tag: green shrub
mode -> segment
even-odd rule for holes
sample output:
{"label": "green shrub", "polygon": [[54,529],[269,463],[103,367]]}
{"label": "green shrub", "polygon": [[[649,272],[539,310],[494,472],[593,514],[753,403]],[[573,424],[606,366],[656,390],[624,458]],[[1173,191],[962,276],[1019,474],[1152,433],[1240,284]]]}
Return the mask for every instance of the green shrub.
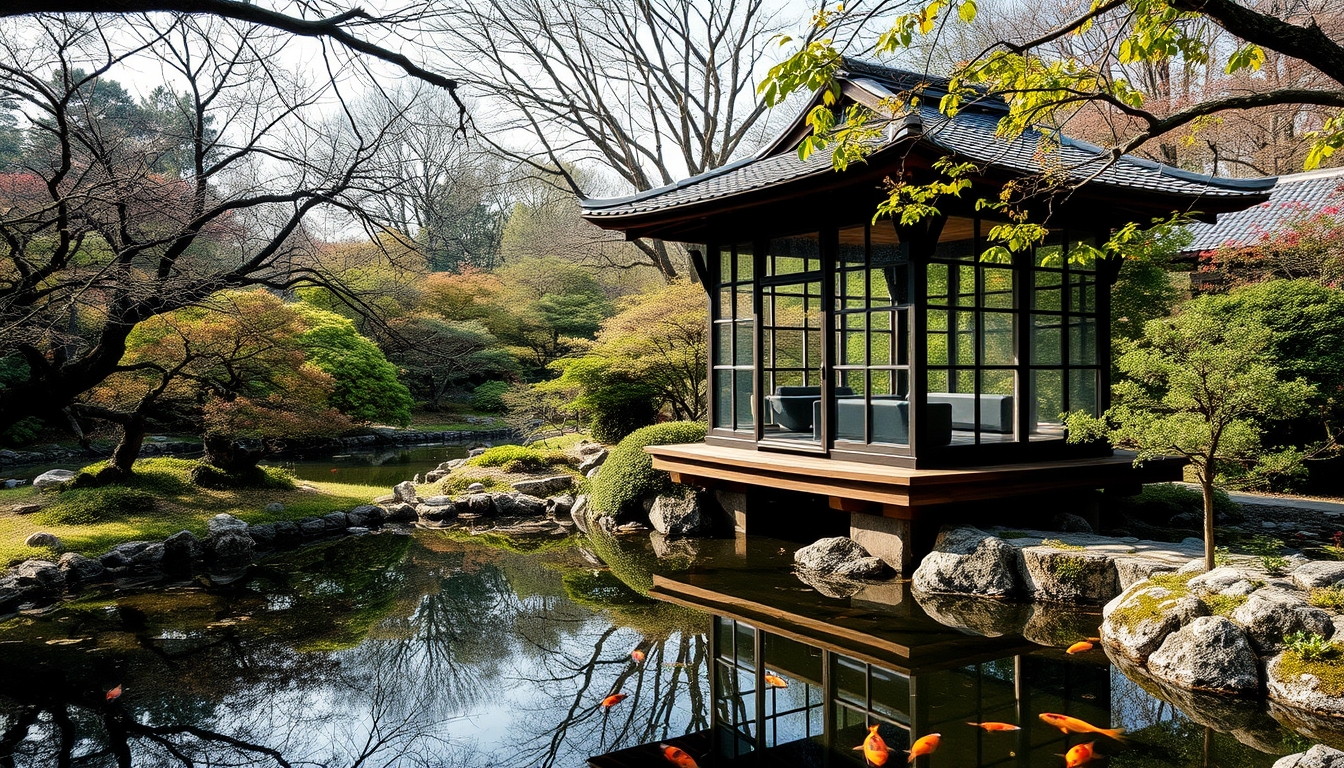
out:
{"label": "green shrub", "polygon": [[637,429],[653,424],[657,417],[657,404],[650,398],[637,398],[622,402],[613,407],[595,409],[589,424],[589,429],[594,439],[605,444],[617,443]]}
{"label": "green shrub", "polygon": [[1338,613],[1344,611],[1344,588],[1333,586],[1313,589],[1310,594],[1309,601],[1311,605]]}
{"label": "green shrub", "polygon": [[[1122,497],[1119,503],[1120,511],[1130,516],[1155,525],[1166,525],[1175,514],[1190,512],[1203,514],[1203,498],[1200,490],[1169,483],[1145,485],[1140,493],[1129,497]],[[1239,507],[1222,489],[1214,489],[1214,511],[1236,521],[1243,517]]]}
{"label": "green shrub", "polygon": [[198,487],[219,490],[249,489],[247,488],[262,489],[289,490],[295,488],[295,479],[290,471],[280,467],[266,466],[257,466],[246,472],[234,474],[226,472],[212,465],[200,462],[187,473],[189,481]]}
{"label": "green shrub", "polygon": [[601,515],[622,515],[636,512],[644,498],[671,491],[672,484],[667,473],[653,469],[651,456],[643,450],[646,446],[696,442],[703,440],[706,434],[706,427],[700,422],[682,422],[661,423],[634,431],[616,445],[593,482],[590,502],[595,512]]}
{"label": "green shrub", "polygon": [[99,488],[84,488],[63,491],[56,501],[33,515],[35,521],[43,525],[89,525],[153,512],[156,504],[156,495],[144,490],[122,486],[108,486]]}
{"label": "green shrub", "polygon": [[1339,645],[1317,634],[1311,634],[1300,631],[1284,637],[1284,642],[1288,651],[1305,661],[1319,661],[1337,657],[1341,649]]}
{"label": "green shrub", "polygon": [[469,400],[471,407],[476,410],[489,413],[502,413],[507,410],[503,395],[510,390],[511,386],[508,382],[500,381],[488,381],[479,385],[473,390]]}
{"label": "green shrub", "polygon": [[1266,572],[1272,575],[1278,575],[1288,567],[1288,560],[1280,554],[1284,545],[1284,541],[1266,536],[1254,536],[1245,546],[1250,553],[1257,556]]}
{"label": "green shrub", "polygon": [[543,471],[552,466],[575,463],[574,459],[562,451],[556,450],[545,450],[519,445],[505,445],[488,449],[480,455],[469,459],[467,463],[474,466],[498,467],[507,472],[530,472]]}

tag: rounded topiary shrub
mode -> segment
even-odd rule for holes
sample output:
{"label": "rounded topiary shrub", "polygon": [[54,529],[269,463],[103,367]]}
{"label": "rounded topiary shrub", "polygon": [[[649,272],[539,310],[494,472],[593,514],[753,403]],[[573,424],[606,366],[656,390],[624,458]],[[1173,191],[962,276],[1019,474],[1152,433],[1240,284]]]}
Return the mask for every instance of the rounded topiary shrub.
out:
{"label": "rounded topiary shrub", "polygon": [[703,423],[682,421],[654,425],[635,430],[617,444],[591,483],[590,505],[598,515],[624,515],[639,512],[642,499],[671,491],[672,484],[668,473],[653,469],[651,456],[643,450],[647,446],[699,442],[706,436],[706,428]]}
{"label": "rounded topiary shrub", "polygon": [[471,394],[469,402],[471,407],[476,410],[489,413],[502,413],[508,409],[502,397],[512,387],[508,382],[493,380],[478,385]]}

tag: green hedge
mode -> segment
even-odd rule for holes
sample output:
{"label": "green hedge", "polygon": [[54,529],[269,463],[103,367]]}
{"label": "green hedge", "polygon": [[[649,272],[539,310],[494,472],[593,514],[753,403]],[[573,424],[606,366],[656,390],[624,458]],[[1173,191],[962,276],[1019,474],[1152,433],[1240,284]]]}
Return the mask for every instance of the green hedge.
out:
{"label": "green hedge", "polygon": [[651,456],[643,450],[645,446],[700,442],[706,436],[706,428],[702,423],[682,421],[653,425],[634,431],[613,448],[608,458],[591,484],[590,503],[595,513],[602,515],[621,515],[639,513],[642,499],[671,491],[672,484],[667,473],[653,469]]}

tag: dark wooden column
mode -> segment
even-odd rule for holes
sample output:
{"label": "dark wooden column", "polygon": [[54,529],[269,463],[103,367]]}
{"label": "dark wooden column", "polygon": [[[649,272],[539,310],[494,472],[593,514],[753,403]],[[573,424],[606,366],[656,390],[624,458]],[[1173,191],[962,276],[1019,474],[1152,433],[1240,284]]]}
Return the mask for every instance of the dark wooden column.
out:
{"label": "dark wooden column", "polygon": [[911,271],[910,290],[914,314],[911,324],[912,347],[910,365],[910,396],[909,402],[910,452],[918,463],[926,429],[922,416],[927,405],[927,337],[928,331],[927,308],[927,265],[936,248],[946,217],[940,216],[928,217],[913,225],[907,226],[897,225],[896,230],[902,243],[908,243],[909,262]]}

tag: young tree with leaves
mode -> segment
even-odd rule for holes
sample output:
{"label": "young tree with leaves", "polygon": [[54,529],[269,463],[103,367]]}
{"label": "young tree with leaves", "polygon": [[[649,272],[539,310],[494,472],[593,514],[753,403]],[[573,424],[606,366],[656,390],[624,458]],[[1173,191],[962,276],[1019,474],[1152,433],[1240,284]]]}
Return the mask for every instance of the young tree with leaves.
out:
{"label": "young tree with leaves", "polygon": [[1154,320],[1145,325],[1144,336],[1118,360],[1127,379],[1114,387],[1112,407],[1100,418],[1081,411],[1069,414],[1066,421],[1070,442],[1110,441],[1115,446],[1137,452],[1136,462],[1174,454],[1189,460],[1203,492],[1204,512],[1205,568],[1214,568],[1214,486],[1222,467],[1234,464],[1266,470],[1281,470],[1302,456],[1299,452],[1267,452],[1261,441],[1262,425],[1268,420],[1288,418],[1300,413],[1316,390],[1302,378],[1286,380],[1270,357],[1271,331],[1260,323],[1246,320],[1229,320],[1197,300],[1170,319]]}

